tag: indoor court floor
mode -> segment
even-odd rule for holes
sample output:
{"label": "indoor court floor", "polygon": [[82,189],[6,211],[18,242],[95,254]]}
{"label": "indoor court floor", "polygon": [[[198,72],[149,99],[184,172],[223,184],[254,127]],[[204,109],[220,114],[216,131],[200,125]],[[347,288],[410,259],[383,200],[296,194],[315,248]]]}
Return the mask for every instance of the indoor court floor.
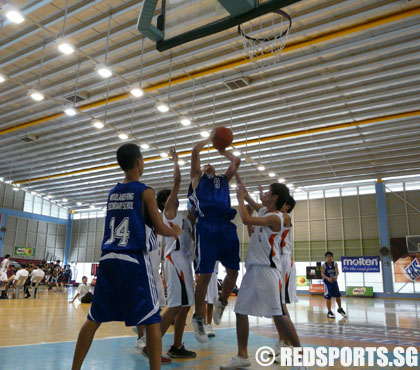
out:
{"label": "indoor court floor", "polygon": [[[70,369],[77,335],[91,305],[76,303],[67,303],[74,293],[71,289],[67,292],[59,293],[42,291],[40,299],[12,299],[1,302],[0,317],[0,333],[8,333],[8,336],[0,335],[0,369],[29,369],[33,370],[62,369]],[[300,296],[298,304],[289,306],[290,315],[296,326],[304,346],[326,346],[377,347],[414,346],[420,350],[420,309],[416,300],[350,298],[344,299],[344,307],[348,314],[348,319],[341,319],[337,313],[336,320],[327,319],[324,299],[320,296]],[[148,362],[139,349],[134,348],[135,336],[131,329],[126,327],[121,323],[108,323],[100,327],[82,369],[148,369]],[[186,347],[191,350],[197,351],[198,357],[192,360],[174,360],[172,364],[165,366],[164,369],[205,369],[214,370],[229,360],[236,352],[235,316],[233,310],[235,298],[231,298],[221,325],[216,330],[216,337],[210,339],[207,344],[200,344],[194,339],[189,318],[184,338]],[[250,318],[249,354],[253,363],[252,370],[261,368],[253,357],[257,349],[263,345],[274,346],[276,339],[276,330],[270,319]],[[170,332],[163,339],[163,352],[167,351],[174,337]],[[273,364],[269,369],[280,369],[279,365]],[[392,369],[397,367],[386,367],[382,369]],[[280,367],[289,370],[293,367]],[[336,365],[333,369],[342,369]]]}

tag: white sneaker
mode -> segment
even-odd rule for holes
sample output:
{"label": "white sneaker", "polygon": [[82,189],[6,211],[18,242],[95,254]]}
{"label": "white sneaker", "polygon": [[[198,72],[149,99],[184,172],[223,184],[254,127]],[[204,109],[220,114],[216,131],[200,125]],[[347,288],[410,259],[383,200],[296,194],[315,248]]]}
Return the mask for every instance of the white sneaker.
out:
{"label": "white sneaker", "polygon": [[136,342],[135,347],[139,349],[144,349],[142,348],[146,347],[146,340],[145,336],[142,336],[142,337],[136,340]]}
{"label": "white sneaker", "polygon": [[197,319],[193,314],[192,320],[192,324],[194,331],[194,335],[197,341],[201,343],[205,343],[208,342],[208,338],[204,322],[204,318]]}
{"label": "white sneaker", "polygon": [[279,356],[281,347],[286,347],[286,345],[283,340],[279,340],[275,345],[275,355],[276,357]]}
{"label": "white sneaker", "polygon": [[232,358],[228,364],[220,366],[220,370],[231,370],[238,369],[251,366],[251,363],[249,359],[245,359],[238,356],[236,356]]}
{"label": "white sneaker", "polygon": [[221,319],[223,315],[224,309],[226,308],[227,304],[222,303],[219,296],[216,296],[213,301],[214,302],[213,319],[213,320],[216,325],[220,325]]}
{"label": "white sneaker", "polygon": [[215,337],[215,333],[211,325],[209,324],[210,325],[206,325],[206,330],[208,337]]}

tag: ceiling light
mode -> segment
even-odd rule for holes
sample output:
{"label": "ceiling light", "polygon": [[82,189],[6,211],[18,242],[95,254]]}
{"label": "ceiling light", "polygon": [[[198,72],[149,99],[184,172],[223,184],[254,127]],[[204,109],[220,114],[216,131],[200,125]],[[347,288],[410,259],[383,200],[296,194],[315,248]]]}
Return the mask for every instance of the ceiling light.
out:
{"label": "ceiling light", "polygon": [[4,178],[2,177],[0,177],[0,181],[4,181]]}
{"label": "ceiling light", "polygon": [[303,190],[301,188],[297,187],[295,190],[295,192],[300,192]]}
{"label": "ceiling light", "polygon": [[149,144],[145,143],[143,143],[140,145],[142,149],[146,150],[150,148]]}
{"label": "ceiling light", "polygon": [[287,185],[289,189],[294,189],[294,184],[290,183],[288,184]]}
{"label": "ceiling light", "polygon": [[31,91],[30,89],[28,93],[32,99],[36,101],[40,101],[44,100],[44,96],[41,92],[32,89]]}
{"label": "ceiling light", "polygon": [[13,191],[17,191],[20,189],[17,187],[13,187],[13,189],[12,187]]}
{"label": "ceiling light", "polygon": [[122,140],[126,140],[128,139],[128,135],[124,133],[121,133],[117,136]]}
{"label": "ceiling light", "polygon": [[201,130],[200,133],[200,135],[204,138],[208,138],[210,135],[209,131],[205,130]]}
{"label": "ceiling light", "polygon": [[67,107],[69,108],[65,108],[64,111],[67,116],[75,116],[77,114],[77,110],[76,109],[72,107]]}
{"label": "ceiling light", "polygon": [[94,204],[90,205],[91,210],[92,209],[95,209],[96,208]]}
{"label": "ceiling light", "polygon": [[186,163],[183,159],[179,159],[178,162],[179,165],[182,166],[186,164]]}
{"label": "ceiling light", "polygon": [[279,178],[278,181],[280,183],[284,183],[287,181],[283,178]]}
{"label": "ceiling light", "polygon": [[237,185],[233,183],[229,186],[233,189],[236,189]]}
{"label": "ceiling light", "polygon": [[32,195],[36,195],[38,194],[34,191],[32,191],[31,193]]}
{"label": "ceiling light", "polygon": [[6,81],[6,77],[2,74],[0,74],[0,83],[4,83],[2,82]]}
{"label": "ceiling light", "polygon": [[183,126],[187,126],[191,125],[191,120],[187,117],[181,117],[180,122]]}
{"label": "ceiling light", "polygon": [[98,64],[96,68],[97,73],[103,78],[108,78],[112,76],[112,72],[109,68],[102,64]]}
{"label": "ceiling light", "polygon": [[261,164],[260,163],[257,167],[258,170],[260,171],[264,171],[265,170],[265,166]]}
{"label": "ceiling light", "polygon": [[94,127],[98,129],[100,129],[104,127],[104,123],[102,121],[98,120],[94,120],[91,122]]}
{"label": "ceiling light", "polygon": [[51,199],[54,197],[51,195],[47,195],[47,199]]}
{"label": "ceiling light", "polygon": [[18,24],[22,23],[25,19],[21,12],[17,9],[9,6],[9,9],[5,14],[9,21],[13,23]]}
{"label": "ceiling light", "polygon": [[62,201],[63,202],[65,203],[69,201],[68,200],[67,198],[63,198]]}
{"label": "ceiling light", "polygon": [[242,154],[241,153],[239,150],[236,150],[232,152],[232,154],[238,157]]}
{"label": "ceiling light", "polygon": [[273,172],[269,172],[268,176],[269,174],[269,177],[274,177],[277,175]]}
{"label": "ceiling light", "polygon": [[161,113],[165,113],[169,111],[169,109],[168,105],[167,105],[163,103],[159,103],[156,107]]}
{"label": "ceiling light", "polygon": [[160,156],[163,158],[168,158],[168,153],[167,153],[163,151],[161,153],[160,151]]}
{"label": "ceiling light", "polygon": [[78,206],[82,206],[82,203],[81,202],[77,202],[76,205]]}
{"label": "ceiling light", "polygon": [[131,95],[137,98],[138,98],[144,95],[144,93],[142,89],[138,87],[133,87],[130,91]]}
{"label": "ceiling light", "polygon": [[65,41],[59,41],[58,47],[59,51],[66,55],[69,55],[73,53],[74,51],[74,50],[73,46],[69,43]]}

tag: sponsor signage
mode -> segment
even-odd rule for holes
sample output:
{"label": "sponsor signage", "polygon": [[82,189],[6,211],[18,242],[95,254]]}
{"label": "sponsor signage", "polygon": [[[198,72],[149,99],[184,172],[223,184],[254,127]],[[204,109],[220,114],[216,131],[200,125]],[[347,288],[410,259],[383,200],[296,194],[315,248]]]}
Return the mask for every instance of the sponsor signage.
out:
{"label": "sponsor signage", "polygon": [[365,256],[361,257],[348,257],[342,256],[341,258],[342,268],[342,272],[368,272],[366,273],[380,272],[380,257],[376,256],[372,256],[368,257]]}
{"label": "sponsor signage", "polygon": [[348,286],[346,288],[346,296],[358,296],[369,297],[373,297],[373,287],[363,287],[365,286],[360,287]]}
{"label": "sponsor signage", "polygon": [[324,294],[324,284],[310,284],[309,287],[309,293],[316,294]]}
{"label": "sponsor signage", "polygon": [[34,256],[35,254],[35,248],[31,247],[17,246],[15,246],[14,253],[14,255],[21,256]]}

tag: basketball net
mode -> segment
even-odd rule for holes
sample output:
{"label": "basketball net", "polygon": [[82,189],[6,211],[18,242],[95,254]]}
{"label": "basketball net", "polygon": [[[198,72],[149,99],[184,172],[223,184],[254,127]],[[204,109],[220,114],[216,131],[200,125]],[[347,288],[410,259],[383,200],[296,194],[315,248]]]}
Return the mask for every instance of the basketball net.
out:
{"label": "basketball net", "polygon": [[285,12],[281,10],[276,11],[253,19],[249,21],[245,22],[238,26],[238,32],[242,35],[243,41],[243,46],[249,56],[250,60],[261,66],[267,66],[275,64],[279,61],[282,51],[285,46],[289,36],[292,23],[291,17]]}

